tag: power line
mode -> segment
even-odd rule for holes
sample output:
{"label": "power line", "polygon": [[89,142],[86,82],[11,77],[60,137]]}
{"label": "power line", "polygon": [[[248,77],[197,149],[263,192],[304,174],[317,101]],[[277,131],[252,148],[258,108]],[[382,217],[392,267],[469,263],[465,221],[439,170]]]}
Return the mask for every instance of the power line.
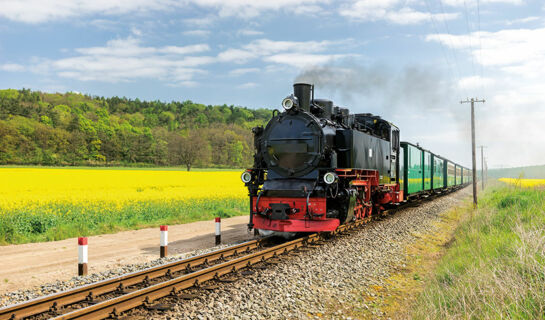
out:
{"label": "power line", "polygon": [[472,67],[473,75],[476,76],[475,68],[474,63],[473,51],[471,39],[471,30],[469,22],[469,15],[468,13],[466,1],[464,0],[464,6],[466,19],[466,23],[468,34],[468,39],[470,50],[470,54]]}
{"label": "power line", "polygon": [[[445,13],[443,5],[441,0],[439,0],[440,10],[441,8],[441,13],[443,14],[443,18],[442,21],[444,25],[448,35],[447,39],[449,48],[453,48],[455,47],[452,41],[451,36],[453,36],[450,31],[448,24],[445,18],[444,18],[446,14]],[[456,52],[452,49],[450,49],[450,53],[451,52],[454,59],[455,64],[458,75],[458,81],[460,82],[462,77],[461,75],[461,71]],[[465,95],[468,96],[467,91],[464,87],[464,89]],[[457,87],[459,84],[458,82]]]}
{"label": "power line", "polygon": [[[454,78],[454,74],[452,64],[446,52],[447,52],[445,47],[441,40],[439,42],[444,59],[447,62],[449,73],[452,80]],[[428,0],[426,0],[426,4],[428,11],[430,20],[432,23],[432,25],[436,34],[439,35],[439,32],[435,22],[435,20],[429,6]]]}
{"label": "power line", "polygon": [[486,95],[485,91],[484,76],[484,72],[482,54],[482,38],[481,34],[480,15],[480,7],[479,0],[476,0],[477,4],[477,8],[478,26],[478,30],[479,50],[480,70],[481,76],[481,86],[483,93],[483,95]]}
{"label": "power line", "polygon": [[[450,37],[450,33],[448,29],[448,25],[445,24],[447,28],[446,28],[448,36],[446,40],[450,43],[445,46],[440,38],[438,41],[441,47],[444,58],[449,68],[449,73],[452,80],[456,81],[455,86],[457,91],[460,96],[460,89],[459,85],[461,78],[461,74],[460,69],[457,62],[457,58],[454,52],[451,48],[453,47]],[[434,29],[436,34],[438,35],[440,34],[438,30],[437,23],[432,12],[429,2],[426,0],[426,5],[432,25]],[[451,51],[456,69],[454,68],[452,63],[447,52],[450,50]],[[443,10],[443,23],[445,15]],[[466,97],[468,91],[464,90]]]}

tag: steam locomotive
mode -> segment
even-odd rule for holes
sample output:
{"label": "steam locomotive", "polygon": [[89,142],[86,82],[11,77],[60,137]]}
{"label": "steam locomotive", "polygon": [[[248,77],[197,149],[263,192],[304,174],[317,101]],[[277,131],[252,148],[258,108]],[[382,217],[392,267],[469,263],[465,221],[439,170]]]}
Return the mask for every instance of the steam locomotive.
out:
{"label": "steam locomotive", "polygon": [[380,117],[368,113],[350,114],[348,109],[335,106],[331,100],[314,99],[314,86],[306,83],[295,83],[293,93],[282,101],[283,112],[275,110],[272,118],[265,127],[253,127],[255,153],[253,167],[243,172],[241,178],[249,190],[250,214],[249,229],[255,228],[263,235],[276,233],[289,237],[297,233],[333,231],[340,225],[359,219],[367,219],[390,207],[412,198],[435,192],[444,192],[464,185],[470,182],[469,170],[416,145],[400,141],[400,131],[396,126]]}

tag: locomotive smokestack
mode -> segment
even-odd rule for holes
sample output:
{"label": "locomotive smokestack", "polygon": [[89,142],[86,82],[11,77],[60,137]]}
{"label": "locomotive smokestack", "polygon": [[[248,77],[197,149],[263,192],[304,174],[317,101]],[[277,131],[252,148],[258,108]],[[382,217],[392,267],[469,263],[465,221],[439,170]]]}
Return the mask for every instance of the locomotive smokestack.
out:
{"label": "locomotive smokestack", "polygon": [[293,85],[294,89],[294,94],[297,98],[298,99],[299,107],[303,110],[308,112],[310,111],[311,91],[313,90],[313,86],[311,84],[303,83],[296,83]]}

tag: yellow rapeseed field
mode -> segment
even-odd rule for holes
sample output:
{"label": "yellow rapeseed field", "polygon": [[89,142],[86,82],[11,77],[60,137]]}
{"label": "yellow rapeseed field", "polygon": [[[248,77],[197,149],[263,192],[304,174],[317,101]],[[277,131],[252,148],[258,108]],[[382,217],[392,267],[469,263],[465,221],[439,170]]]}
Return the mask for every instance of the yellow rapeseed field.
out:
{"label": "yellow rapeseed field", "polygon": [[148,169],[91,169],[69,168],[0,168],[0,244],[21,243],[32,241],[56,240],[77,236],[115,232],[121,230],[133,229],[164,224],[175,224],[210,219],[216,216],[227,217],[249,213],[247,191],[240,179],[240,171],[199,171],[191,172],[174,170]]}
{"label": "yellow rapeseed field", "polygon": [[521,187],[530,188],[541,187],[545,187],[545,179],[524,179],[504,178],[500,178],[499,180],[508,184],[509,184]]}
{"label": "yellow rapeseed field", "polygon": [[0,209],[9,210],[31,206],[39,206],[52,203],[68,203],[73,205],[94,203],[113,204],[117,206],[122,206],[134,201],[162,201],[208,199],[245,198],[247,193],[243,184],[240,180],[240,172],[229,171],[192,172],[164,170],[133,170],[91,169],[5,168],[0,168]]}

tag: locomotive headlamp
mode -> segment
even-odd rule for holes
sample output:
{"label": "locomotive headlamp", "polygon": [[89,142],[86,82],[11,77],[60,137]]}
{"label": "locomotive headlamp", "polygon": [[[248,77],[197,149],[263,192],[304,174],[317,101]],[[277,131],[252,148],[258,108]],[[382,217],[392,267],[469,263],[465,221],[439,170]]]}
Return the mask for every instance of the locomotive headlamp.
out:
{"label": "locomotive headlamp", "polygon": [[330,184],[334,183],[337,179],[337,175],[335,173],[329,172],[325,174],[324,175],[323,179],[326,184]]}
{"label": "locomotive headlamp", "polygon": [[246,171],[242,173],[241,178],[242,182],[247,183],[251,181],[252,180],[252,176],[250,172],[248,171]]}
{"label": "locomotive headlamp", "polygon": [[291,95],[282,100],[282,105],[285,110],[289,110],[293,108],[295,106],[297,106],[298,102],[297,97],[293,96],[295,95]]}

